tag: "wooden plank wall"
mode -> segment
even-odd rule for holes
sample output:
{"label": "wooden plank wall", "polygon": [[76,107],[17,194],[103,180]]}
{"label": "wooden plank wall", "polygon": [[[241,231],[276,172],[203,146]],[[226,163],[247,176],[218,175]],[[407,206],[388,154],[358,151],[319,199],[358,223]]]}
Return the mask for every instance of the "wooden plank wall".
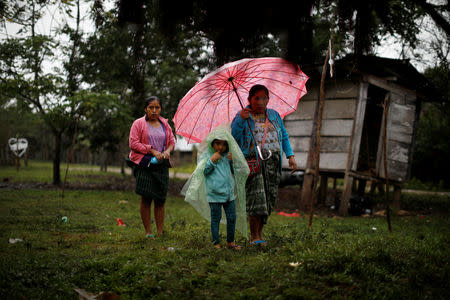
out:
{"label": "wooden plank wall", "polygon": [[[354,112],[356,108],[356,101],[359,89],[358,85],[348,80],[343,80],[332,82],[325,87],[326,95],[324,105],[321,135],[321,146],[320,169],[344,171],[346,166],[347,154],[353,121]],[[319,84],[318,82],[308,88],[308,93],[300,100],[297,111],[285,117],[284,121],[296,159],[299,169],[305,169],[309,149],[313,123],[314,114],[319,94]],[[287,160],[283,159],[283,167],[288,167]]]}
{"label": "wooden plank wall", "polygon": [[[412,155],[412,148],[415,124],[417,122],[416,113],[415,97],[407,94],[401,94],[397,92],[390,92],[390,103],[388,115],[387,129],[387,151],[388,177],[393,180],[402,182],[408,179],[409,175],[408,173]],[[383,163],[383,156],[382,149],[379,149],[379,153],[377,161],[377,167],[379,170],[380,177],[385,178]]]}

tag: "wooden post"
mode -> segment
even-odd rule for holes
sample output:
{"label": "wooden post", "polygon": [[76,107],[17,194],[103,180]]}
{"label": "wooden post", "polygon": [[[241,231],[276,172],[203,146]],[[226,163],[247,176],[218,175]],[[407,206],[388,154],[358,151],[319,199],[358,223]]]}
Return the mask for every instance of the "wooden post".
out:
{"label": "wooden post", "polygon": [[328,176],[324,175],[321,175],[320,178],[320,184],[319,188],[318,197],[317,196],[318,203],[322,203],[323,204],[325,203],[328,191]]}
{"label": "wooden post", "polygon": [[315,172],[313,179],[312,190],[312,195],[310,190],[309,193],[309,198],[303,198],[303,190],[302,193],[302,200],[304,204],[310,199],[310,214],[308,227],[311,228],[313,216],[313,208],[315,200],[317,200],[317,193],[316,188],[319,175],[320,161],[320,136],[322,121],[323,110],[325,95],[325,81],[327,69],[328,61],[330,56],[332,40],[332,36],[330,40],[330,45],[328,49],[322,70],[320,86],[320,93],[316,109],[314,120],[311,142],[310,149],[308,156],[308,161],[310,161],[310,156],[314,157],[314,162],[311,164],[314,166]]}
{"label": "wooden post", "polygon": [[[306,171],[303,179],[303,183],[301,203],[302,209],[306,209],[309,201],[310,210],[309,227],[311,227],[312,221],[314,201],[317,196],[316,192],[317,182],[319,178],[320,154],[320,132],[322,125],[323,103],[325,99],[325,79],[327,72],[328,60],[330,56],[331,46],[328,49],[322,69],[322,75],[320,81],[319,99],[317,99],[316,109],[314,115],[313,126],[311,134],[311,141],[309,147],[308,158],[306,164]],[[312,176],[312,169],[314,169],[314,176]]]}
{"label": "wooden post", "polygon": [[371,181],[370,186],[370,192],[369,192],[372,197],[375,194],[377,183],[376,181]]}
{"label": "wooden post", "polygon": [[29,148],[27,147],[26,151],[25,149],[24,158],[24,163],[25,167],[28,167],[28,162]]}
{"label": "wooden post", "polygon": [[[307,168],[304,175],[304,178],[301,190],[301,195],[299,207],[300,210],[306,211],[308,207],[309,201],[310,200],[312,196],[313,174],[312,170],[309,168]],[[311,164],[308,164],[308,163],[310,159],[308,158],[307,162],[307,166]]]}
{"label": "wooden post", "polygon": [[394,192],[393,207],[396,211],[400,210],[400,204],[401,198],[402,186],[397,184],[395,184],[394,187]]}
{"label": "wooden post", "polygon": [[343,191],[341,196],[341,200],[339,206],[339,214],[342,215],[347,215],[348,213],[348,208],[350,197],[352,193],[352,188],[354,179],[352,176],[346,175],[344,178],[344,184]]}
{"label": "wooden post", "polygon": [[358,182],[358,187],[357,191],[358,195],[363,196],[365,194],[365,190],[367,181],[363,179],[359,179]]}
{"label": "wooden post", "polygon": [[392,230],[390,218],[389,195],[389,180],[388,176],[387,157],[387,120],[388,116],[389,98],[389,93],[385,98],[383,105],[383,116],[384,120],[383,129],[383,162],[384,168],[385,182],[386,194],[385,196],[386,214],[388,226],[388,229],[391,234]]}

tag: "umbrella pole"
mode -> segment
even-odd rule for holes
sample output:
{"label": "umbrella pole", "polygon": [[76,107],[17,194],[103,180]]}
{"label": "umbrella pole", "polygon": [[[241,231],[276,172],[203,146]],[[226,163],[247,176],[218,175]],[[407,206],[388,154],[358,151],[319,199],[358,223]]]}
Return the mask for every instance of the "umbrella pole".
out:
{"label": "umbrella pole", "polygon": [[[234,84],[233,79],[235,78],[231,77],[227,80],[232,84],[233,88],[233,90],[235,93],[239,101],[239,103],[242,109],[244,109],[244,107],[240,98],[239,94],[238,94],[236,86]],[[247,123],[251,133],[251,134],[256,146],[256,142],[253,131],[251,127],[248,119],[246,119]],[[256,148],[255,151],[256,153]]]}

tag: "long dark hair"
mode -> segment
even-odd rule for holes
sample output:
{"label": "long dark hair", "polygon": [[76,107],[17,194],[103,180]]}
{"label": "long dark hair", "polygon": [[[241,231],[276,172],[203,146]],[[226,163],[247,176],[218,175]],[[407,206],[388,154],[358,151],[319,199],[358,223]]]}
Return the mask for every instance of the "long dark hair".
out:
{"label": "long dark hair", "polygon": [[258,84],[256,84],[251,87],[249,91],[248,100],[250,103],[250,100],[257,92],[262,90],[263,91],[266,93],[267,97],[269,97],[269,91],[266,86]]}

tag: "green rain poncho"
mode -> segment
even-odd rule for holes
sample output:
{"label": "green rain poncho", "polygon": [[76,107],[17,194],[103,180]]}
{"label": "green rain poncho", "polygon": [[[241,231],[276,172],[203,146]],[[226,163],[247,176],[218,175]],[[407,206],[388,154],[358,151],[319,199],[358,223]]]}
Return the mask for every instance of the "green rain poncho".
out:
{"label": "green rain poncho", "polygon": [[[230,126],[222,125],[210,132],[200,145],[198,150],[197,161],[197,167],[183,188],[181,193],[185,195],[185,201],[189,203],[206,219],[210,221],[210,209],[207,198],[205,183],[204,171],[206,163],[212,154],[215,152],[211,145],[214,139],[226,140],[228,143],[229,151],[232,155],[232,164],[236,185],[235,190],[236,200],[236,229],[246,238],[248,238],[246,208],[245,187],[246,181],[249,173],[249,169],[246,161],[238,145],[232,136]],[[227,221],[222,216],[222,223]]]}

